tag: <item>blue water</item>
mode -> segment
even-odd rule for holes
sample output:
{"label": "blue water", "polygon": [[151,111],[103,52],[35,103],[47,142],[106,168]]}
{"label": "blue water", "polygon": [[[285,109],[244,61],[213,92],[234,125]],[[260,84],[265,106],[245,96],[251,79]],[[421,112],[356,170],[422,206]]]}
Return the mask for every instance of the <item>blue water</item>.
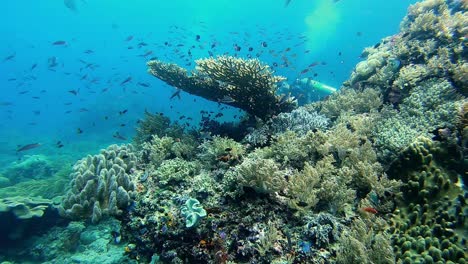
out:
{"label": "blue water", "polygon": [[[59,153],[78,157],[120,140],[111,136],[117,131],[129,139],[133,136],[136,121],[143,116],[144,110],[164,113],[175,120],[182,114],[194,118],[192,125],[196,125],[200,118],[199,110],[217,110],[217,104],[186,94],[179,100],[168,100],[174,89],[146,73],[146,62],[152,57],[184,65],[188,63],[179,57],[190,49],[194,59],[207,57],[210,50],[215,56],[226,53],[243,57],[261,52],[259,59],[270,64],[282,62],[281,56],[287,57],[288,67],[276,67],[277,73],[287,77],[288,81],[317,74],[315,79],[335,87],[348,78],[364,47],[377,43],[382,37],[395,34],[409,4],[416,1],[404,0],[400,1],[366,0],[356,1],[342,0],[335,3],[328,0],[294,0],[286,8],[283,1],[260,0],[164,1],[147,0],[129,1],[115,0],[77,1],[77,13],[68,9],[62,1],[36,1],[19,0],[2,2],[0,33],[2,40],[0,46],[0,103],[0,167],[14,160],[17,145],[38,142],[43,144],[41,149],[31,150],[51,155]],[[306,74],[299,76],[300,71],[313,62],[322,63]],[[56,57],[57,66],[48,69],[48,59]],[[238,111],[231,108],[227,113],[227,120]],[[131,83],[119,85],[126,77],[132,77]],[[59,140],[65,145],[59,149],[54,146]],[[52,45],[56,41],[65,41],[67,45]],[[238,53],[232,46],[236,44],[242,48]],[[148,83],[150,87],[139,86],[137,82]],[[140,41],[149,45],[138,48]],[[129,109],[125,115],[118,114],[125,109]],[[80,90],[76,96],[70,90]],[[151,50],[151,55],[140,57]],[[263,48],[261,42],[265,42],[269,45]],[[12,55],[12,60],[2,61]],[[78,127],[84,133],[78,134]]]}

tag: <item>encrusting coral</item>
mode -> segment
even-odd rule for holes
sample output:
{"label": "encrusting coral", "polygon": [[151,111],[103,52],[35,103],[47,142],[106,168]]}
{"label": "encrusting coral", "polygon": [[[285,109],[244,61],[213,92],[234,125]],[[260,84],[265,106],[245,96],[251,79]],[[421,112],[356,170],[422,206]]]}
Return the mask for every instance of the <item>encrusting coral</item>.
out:
{"label": "encrusting coral", "polygon": [[280,76],[275,76],[269,66],[262,63],[257,59],[245,59],[228,56],[219,56],[215,58],[200,59],[196,61],[196,69],[189,74],[187,70],[175,64],[166,63],[156,60],[148,62],[149,69],[149,73],[169,84],[186,92],[203,97],[209,100],[230,105],[244,110],[248,113],[261,118],[271,117],[273,115],[292,110],[296,105],[294,98],[287,96],[280,96],[276,94],[278,88],[277,84],[285,79]]}
{"label": "encrusting coral", "polygon": [[72,180],[70,184],[70,189],[63,200],[59,210],[61,215],[74,219],[83,219],[90,218],[93,223],[99,222],[102,217],[121,214],[122,210],[126,209],[134,195],[134,191],[135,187],[130,175],[136,164],[136,156],[133,152],[130,146],[122,145],[124,146],[111,145],[107,149],[101,150],[100,154],[93,156],[88,155],[87,157],[77,162],[73,168],[74,172],[71,174]]}

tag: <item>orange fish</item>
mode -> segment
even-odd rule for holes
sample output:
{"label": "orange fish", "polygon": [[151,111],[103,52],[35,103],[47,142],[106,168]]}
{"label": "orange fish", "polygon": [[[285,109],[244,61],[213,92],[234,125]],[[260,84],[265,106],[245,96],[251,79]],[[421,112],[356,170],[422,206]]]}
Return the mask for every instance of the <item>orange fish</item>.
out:
{"label": "orange fish", "polygon": [[369,207],[364,207],[360,209],[364,212],[365,212],[373,214],[377,214],[378,212],[375,208]]}

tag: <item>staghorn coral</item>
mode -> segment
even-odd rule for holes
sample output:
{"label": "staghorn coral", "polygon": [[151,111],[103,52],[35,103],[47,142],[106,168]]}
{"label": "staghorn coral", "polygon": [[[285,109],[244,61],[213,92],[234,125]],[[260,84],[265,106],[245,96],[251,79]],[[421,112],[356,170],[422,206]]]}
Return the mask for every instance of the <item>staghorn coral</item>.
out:
{"label": "staghorn coral", "polygon": [[293,131],[299,135],[305,135],[308,131],[317,130],[326,130],[329,123],[329,119],[323,115],[316,112],[308,112],[305,108],[301,107],[301,108],[296,109],[289,113],[282,113],[272,120],[271,129],[273,131],[273,135],[277,135],[288,130]]}
{"label": "staghorn coral", "polygon": [[278,113],[292,110],[296,105],[294,98],[277,96],[276,92],[278,88],[277,83],[285,79],[280,76],[275,76],[269,66],[261,63],[258,59],[245,59],[228,56],[219,56],[216,58],[209,58],[196,60],[196,69],[190,74],[185,69],[173,64],[165,63],[157,60],[148,62],[149,69],[149,73],[172,86],[176,87],[192,94],[200,96],[212,101],[223,103],[242,109],[250,114],[263,118],[271,116]]}
{"label": "staghorn coral", "polygon": [[102,217],[112,215],[119,215],[126,209],[134,195],[133,191],[135,187],[130,175],[131,171],[136,165],[136,157],[130,145],[111,145],[107,149],[101,150],[100,154],[93,156],[89,155],[75,164],[71,176],[70,189],[65,196],[62,201],[59,211],[62,216],[68,217],[74,219],[83,219],[90,218],[93,223],[99,222]]}

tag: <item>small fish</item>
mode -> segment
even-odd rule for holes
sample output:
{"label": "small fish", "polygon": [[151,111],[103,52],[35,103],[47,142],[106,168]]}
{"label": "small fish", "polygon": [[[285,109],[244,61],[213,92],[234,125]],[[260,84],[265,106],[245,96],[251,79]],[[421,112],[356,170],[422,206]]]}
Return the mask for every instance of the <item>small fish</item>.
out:
{"label": "small fish", "polygon": [[224,96],[223,98],[218,100],[219,103],[222,103],[227,104],[235,102],[235,101],[232,97],[228,96]]}
{"label": "small fish", "polygon": [[78,134],[82,134],[83,132],[84,131],[80,128],[77,128],[77,132]]}
{"label": "small fish", "polygon": [[56,147],[58,148],[62,148],[64,146],[61,141],[59,141],[56,143]]}
{"label": "small fish", "polygon": [[12,59],[16,57],[16,54],[11,54],[13,55],[10,55],[4,58],[3,62],[12,60]]}
{"label": "small fish", "polygon": [[114,133],[113,137],[120,140],[127,140],[127,138],[121,135],[120,134],[118,131]]}
{"label": "small fish", "polygon": [[78,93],[78,91],[76,90],[69,90],[68,92],[74,95],[77,95]]}
{"label": "small fish", "polygon": [[37,66],[37,64],[33,64],[30,69],[31,70],[35,69]]}
{"label": "small fish", "polygon": [[178,97],[179,100],[181,98],[180,95],[181,90],[179,89],[178,89],[171,95],[170,100],[174,98],[174,97]]}
{"label": "small fish", "polygon": [[138,55],[138,56],[143,57],[145,57],[151,55],[153,52],[150,50],[148,51],[143,54]]}
{"label": "small fish", "polygon": [[360,209],[364,212],[365,212],[373,214],[377,214],[378,212],[375,208],[369,207],[364,207]]}
{"label": "small fish", "polygon": [[17,153],[20,152],[36,148],[42,145],[41,143],[31,143],[33,144],[28,144],[23,146],[19,146],[17,150],[16,151]]}
{"label": "small fish", "polygon": [[132,77],[127,77],[125,80],[120,83],[121,86],[131,81],[132,79]]}
{"label": "small fish", "polygon": [[94,52],[94,51],[89,49],[87,50],[85,50],[84,53],[89,54],[95,53]]}
{"label": "small fish", "polygon": [[196,35],[195,39],[196,41],[200,41],[201,36],[200,35]]}
{"label": "small fish", "polygon": [[51,44],[57,46],[63,45],[66,45],[67,43],[68,42],[61,40],[59,40],[54,42]]}
{"label": "small fish", "polygon": [[126,41],[131,41],[133,38],[133,36],[132,35],[128,36],[125,40]]}
{"label": "small fish", "polygon": [[307,68],[303,70],[299,73],[301,74],[304,74],[308,72],[310,70]]}
{"label": "small fish", "polygon": [[286,8],[290,3],[292,0],[286,0],[285,5]]}
{"label": "small fish", "polygon": [[148,179],[149,175],[149,174],[146,170],[140,177],[140,182],[144,182]]}
{"label": "small fish", "polygon": [[264,41],[261,43],[262,47],[268,47],[268,46],[267,42]]}
{"label": "small fish", "polygon": [[148,87],[151,85],[148,83],[140,82],[136,83],[140,86],[144,87]]}
{"label": "small fish", "polygon": [[64,0],[64,5],[69,9],[74,12],[77,12],[78,11],[77,7],[76,2],[75,0]]}
{"label": "small fish", "polygon": [[122,111],[119,111],[119,115],[122,115],[128,112],[128,110],[126,109]]}

